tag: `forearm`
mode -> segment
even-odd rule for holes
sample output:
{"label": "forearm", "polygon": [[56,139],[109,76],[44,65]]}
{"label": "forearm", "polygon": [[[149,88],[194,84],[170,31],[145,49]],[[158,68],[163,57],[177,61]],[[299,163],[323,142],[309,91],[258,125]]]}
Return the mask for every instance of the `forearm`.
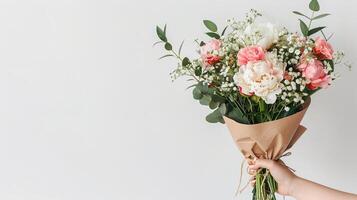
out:
{"label": "forearm", "polygon": [[333,189],[313,182],[300,178],[296,178],[291,185],[291,189],[290,190],[291,196],[298,200],[357,200],[357,196],[353,194],[343,192],[339,191]]}

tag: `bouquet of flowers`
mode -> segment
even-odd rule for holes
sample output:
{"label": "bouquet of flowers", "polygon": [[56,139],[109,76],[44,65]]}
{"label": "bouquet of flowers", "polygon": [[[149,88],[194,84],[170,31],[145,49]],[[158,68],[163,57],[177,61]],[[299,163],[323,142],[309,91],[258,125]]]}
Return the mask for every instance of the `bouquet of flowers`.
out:
{"label": "bouquet of flowers", "polygon": [[[262,15],[254,10],[250,11],[242,22],[234,19],[228,20],[228,24],[223,30],[219,32],[216,24],[209,20],[204,20],[203,23],[208,30],[205,34],[212,39],[205,41],[195,40],[198,46],[198,58],[190,59],[181,55],[183,41],[176,52],[167,37],[166,26],[162,27],[157,26],[156,30],[159,40],[156,44],[162,43],[168,53],[160,58],[172,57],[178,59],[178,67],[170,74],[173,80],[184,76],[190,78],[187,80],[194,83],[188,88],[193,88],[193,98],[214,111],[205,117],[208,122],[213,123],[219,122],[226,124],[234,140],[246,159],[263,158],[278,160],[296,141],[306,129],[300,123],[309,105],[311,95],[322,88],[327,88],[338,75],[334,71],[336,65],[342,63],[343,53],[338,51],[334,51],[329,42],[331,36],[327,37],[324,31],[326,26],[313,26],[314,22],[329,15],[328,13],[318,14],[320,7],[317,0],[311,0],[309,7],[312,12],[309,16],[296,11],[292,12],[301,18],[299,22],[301,33],[289,32],[286,28],[280,27],[268,22],[261,22],[257,19]],[[275,195],[277,184],[267,169],[260,169],[255,177],[256,183],[253,192],[253,200],[265,200],[276,199]]]}

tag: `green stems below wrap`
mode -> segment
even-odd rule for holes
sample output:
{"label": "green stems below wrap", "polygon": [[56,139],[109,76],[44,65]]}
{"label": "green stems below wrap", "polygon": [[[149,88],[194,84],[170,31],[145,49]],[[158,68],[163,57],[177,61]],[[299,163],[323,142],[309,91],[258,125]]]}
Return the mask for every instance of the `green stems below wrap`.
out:
{"label": "green stems below wrap", "polygon": [[269,170],[265,169],[259,169],[257,173],[255,179],[256,177],[256,181],[255,186],[252,192],[253,194],[253,200],[276,200],[275,193],[277,190],[277,184],[276,182],[270,173]]}

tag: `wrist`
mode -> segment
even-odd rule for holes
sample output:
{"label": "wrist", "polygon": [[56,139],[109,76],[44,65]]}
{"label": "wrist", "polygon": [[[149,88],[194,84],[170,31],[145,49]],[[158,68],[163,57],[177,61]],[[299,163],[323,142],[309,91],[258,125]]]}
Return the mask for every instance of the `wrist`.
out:
{"label": "wrist", "polygon": [[298,193],[300,183],[302,180],[303,179],[299,177],[294,175],[290,182],[290,185],[288,193],[289,193],[288,195],[293,197],[296,198],[296,196]]}

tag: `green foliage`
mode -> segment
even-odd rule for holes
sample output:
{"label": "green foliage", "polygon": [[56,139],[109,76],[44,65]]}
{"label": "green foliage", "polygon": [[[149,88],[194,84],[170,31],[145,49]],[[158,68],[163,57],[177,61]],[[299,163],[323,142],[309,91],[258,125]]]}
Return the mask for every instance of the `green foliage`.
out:
{"label": "green foliage", "polygon": [[203,20],[203,22],[207,29],[211,31],[212,32],[217,32],[218,29],[216,24],[209,20]]}
{"label": "green foliage", "polygon": [[211,123],[215,123],[219,122],[224,123],[223,118],[224,115],[227,111],[226,103],[226,99],[223,97],[217,94],[216,93],[215,89],[211,88],[206,85],[202,83],[198,83],[195,87],[192,92],[193,94],[193,98],[199,101],[200,104],[203,105],[209,106],[210,109],[215,109],[215,111],[210,114],[206,117],[206,120]]}
{"label": "green foliage", "polygon": [[222,115],[225,115],[227,112],[227,108],[226,104],[222,103],[224,104],[222,104],[219,106],[219,110]]}
{"label": "green foliage", "polygon": [[324,29],[326,27],[324,26],[325,27],[320,27],[314,28],[308,31],[308,36],[310,36]]}
{"label": "green foliage", "polygon": [[[318,0],[311,0],[309,4],[309,8],[313,11],[311,17],[309,17],[306,15],[302,13],[297,11],[293,11],[294,14],[305,17],[306,18],[309,20],[309,25],[308,25],[303,21],[300,19],[299,18],[300,23],[300,27],[302,34],[306,37],[310,36],[316,33],[321,31],[323,34],[322,30],[327,27],[324,26],[318,27],[311,29],[311,25],[314,20],[320,19],[324,17],[331,15],[328,13],[321,14],[314,17],[314,13],[320,10],[320,6],[318,2]],[[323,36],[327,39],[325,36],[325,35]]]}
{"label": "green foliage", "polygon": [[166,24],[164,30],[163,30],[158,26],[156,26],[156,31],[157,35],[161,41],[166,42],[167,42],[166,31]]}
{"label": "green foliage", "polygon": [[293,11],[294,14],[298,15],[303,16],[308,19],[310,20],[311,19],[307,16],[297,11]]}
{"label": "green foliage", "polygon": [[310,5],[309,3],[309,7],[311,10],[316,12],[320,10],[320,6],[319,5],[318,0],[311,0]]}
{"label": "green foliage", "polygon": [[197,100],[200,100],[203,96],[203,94],[202,94],[200,89],[197,87],[195,87],[192,92],[193,94],[193,98]]}
{"label": "green foliage", "polygon": [[182,41],[179,48],[178,53],[178,55],[181,55],[182,48],[184,43],[184,41]]}
{"label": "green foliage", "polygon": [[166,42],[164,46],[166,50],[171,51],[172,49],[172,45],[168,42]]}
{"label": "green foliage", "polygon": [[220,109],[217,109],[211,113],[210,114],[206,116],[206,121],[210,123],[216,123],[221,122],[219,123],[224,123],[223,117],[219,110]]}
{"label": "green foliage", "polygon": [[201,66],[197,66],[194,72],[196,76],[200,76],[202,74],[202,70]]}
{"label": "green foliage", "polygon": [[208,95],[203,95],[203,96],[199,101],[201,105],[206,105],[207,106],[211,103],[212,99],[212,97]]}
{"label": "green foliage", "polygon": [[189,58],[185,57],[182,61],[182,65],[185,66],[186,66],[192,63],[190,62]]}
{"label": "green foliage", "polygon": [[227,25],[223,30],[221,34],[222,37],[225,33],[228,27]]}
{"label": "green foliage", "polygon": [[317,16],[311,19],[314,20],[315,20],[331,15],[327,13],[323,14]]}
{"label": "green foliage", "polygon": [[308,26],[306,25],[304,21],[300,20],[300,27],[301,31],[304,36],[308,36],[309,30]]}
{"label": "green foliage", "polygon": [[232,119],[238,122],[246,124],[249,124],[249,121],[246,115],[244,115],[244,113],[239,109],[235,108],[231,108],[226,115],[227,117]]}
{"label": "green foliage", "polygon": [[218,39],[220,39],[220,35],[216,33],[212,32],[208,32],[206,33],[209,37],[213,38]]}
{"label": "green foliage", "polygon": [[165,55],[160,57],[159,60],[160,60],[167,57],[171,57],[175,56],[171,54],[167,54]]}

